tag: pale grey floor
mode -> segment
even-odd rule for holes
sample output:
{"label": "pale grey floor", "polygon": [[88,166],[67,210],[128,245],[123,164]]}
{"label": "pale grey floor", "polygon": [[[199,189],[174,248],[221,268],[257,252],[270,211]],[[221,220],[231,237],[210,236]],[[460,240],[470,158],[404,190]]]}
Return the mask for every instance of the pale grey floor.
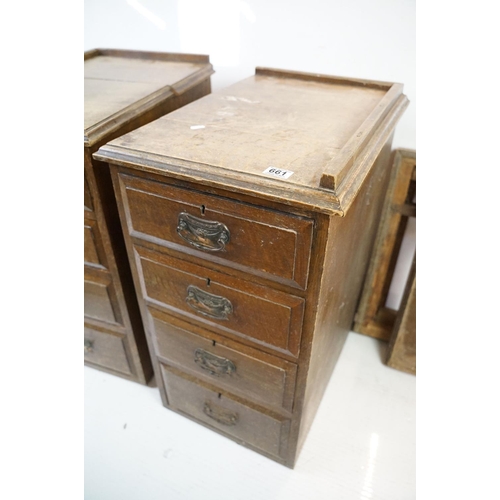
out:
{"label": "pale grey floor", "polygon": [[164,408],[157,389],[143,386],[85,367],[85,500],[201,500],[320,499],[403,500],[415,498],[415,377],[389,368],[381,362],[385,343],[351,332],[341,355],[295,469],[290,470]]}

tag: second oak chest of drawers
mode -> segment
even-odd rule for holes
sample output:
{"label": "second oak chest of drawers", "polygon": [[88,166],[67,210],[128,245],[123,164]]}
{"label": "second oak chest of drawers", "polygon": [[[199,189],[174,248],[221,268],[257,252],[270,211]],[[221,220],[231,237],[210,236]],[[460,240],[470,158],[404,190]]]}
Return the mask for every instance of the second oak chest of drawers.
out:
{"label": "second oak chest of drawers", "polygon": [[286,466],[293,467],[352,323],[375,234],[388,177],[390,148],[394,126],[408,103],[400,85],[257,68],[255,76],[202,99],[107,144],[93,156],[110,164],[123,230],[155,372],[164,405]]}
{"label": "second oak chest of drawers", "polygon": [[109,169],[93,159],[91,154],[104,143],[151,121],[210,92],[210,75],[214,72],[207,56],[104,49],[96,49],[85,53],[84,175],[84,358],[85,364],[144,384],[150,382],[153,372],[121,231]]}

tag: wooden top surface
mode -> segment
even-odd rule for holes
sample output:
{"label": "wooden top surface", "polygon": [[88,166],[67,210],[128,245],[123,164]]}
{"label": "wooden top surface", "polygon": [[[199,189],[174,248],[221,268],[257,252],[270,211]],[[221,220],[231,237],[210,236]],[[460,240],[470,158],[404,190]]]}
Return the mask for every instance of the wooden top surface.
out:
{"label": "wooden top surface", "polygon": [[212,67],[205,56],[98,49],[85,54],[84,73],[84,97],[85,101],[84,122],[85,143],[96,142],[91,136],[99,135],[99,141],[111,121],[114,125],[121,120],[126,120],[127,111],[134,107],[136,113],[140,112],[140,104],[146,105],[159,94],[166,98],[181,91],[184,86],[191,84],[212,73]]}
{"label": "wooden top surface", "polygon": [[[286,199],[286,192],[316,192],[331,188],[328,194],[330,202],[337,202],[334,191],[338,186],[378,130],[400,94],[402,86],[389,84],[258,69],[255,75],[225,89],[209,95],[113,141],[99,150],[97,154],[109,160],[114,156],[129,164],[159,170],[173,171],[176,164],[205,176],[230,178],[260,191],[264,188],[281,190]],[[294,172],[287,179],[277,179],[264,172],[269,166]],[[330,175],[332,186],[322,180],[325,173]]]}

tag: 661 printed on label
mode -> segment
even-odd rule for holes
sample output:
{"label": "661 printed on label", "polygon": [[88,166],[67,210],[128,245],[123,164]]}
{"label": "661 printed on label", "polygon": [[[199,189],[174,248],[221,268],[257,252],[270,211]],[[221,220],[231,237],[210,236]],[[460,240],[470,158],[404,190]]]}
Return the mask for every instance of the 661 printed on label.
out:
{"label": "661 printed on label", "polygon": [[291,171],[282,169],[270,166],[265,171],[264,169],[263,173],[269,175],[283,179],[288,179],[295,172]]}

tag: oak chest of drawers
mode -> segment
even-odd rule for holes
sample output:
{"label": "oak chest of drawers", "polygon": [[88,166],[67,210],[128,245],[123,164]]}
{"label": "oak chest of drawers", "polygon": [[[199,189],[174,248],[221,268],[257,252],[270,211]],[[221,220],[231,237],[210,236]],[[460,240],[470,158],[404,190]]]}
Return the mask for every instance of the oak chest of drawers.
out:
{"label": "oak chest of drawers", "polygon": [[283,464],[293,467],[353,320],[380,213],[389,170],[389,156],[394,126],[408,103],[400,85],[257,68],[255,76],[199,100],[102,147],[93,157],[110,165],[126,244],[157,380],[165,406]]}
{"label": "oak chest of drawers", "polygon": [[100,49],[85,53],[84,177],[84,354],[85,364],[146,384],[153,372],[120,226],[109,170],[90,156],[103,143],[149,122],[168,112],[209,93],[212,68],[206,56],[153,53]]}

